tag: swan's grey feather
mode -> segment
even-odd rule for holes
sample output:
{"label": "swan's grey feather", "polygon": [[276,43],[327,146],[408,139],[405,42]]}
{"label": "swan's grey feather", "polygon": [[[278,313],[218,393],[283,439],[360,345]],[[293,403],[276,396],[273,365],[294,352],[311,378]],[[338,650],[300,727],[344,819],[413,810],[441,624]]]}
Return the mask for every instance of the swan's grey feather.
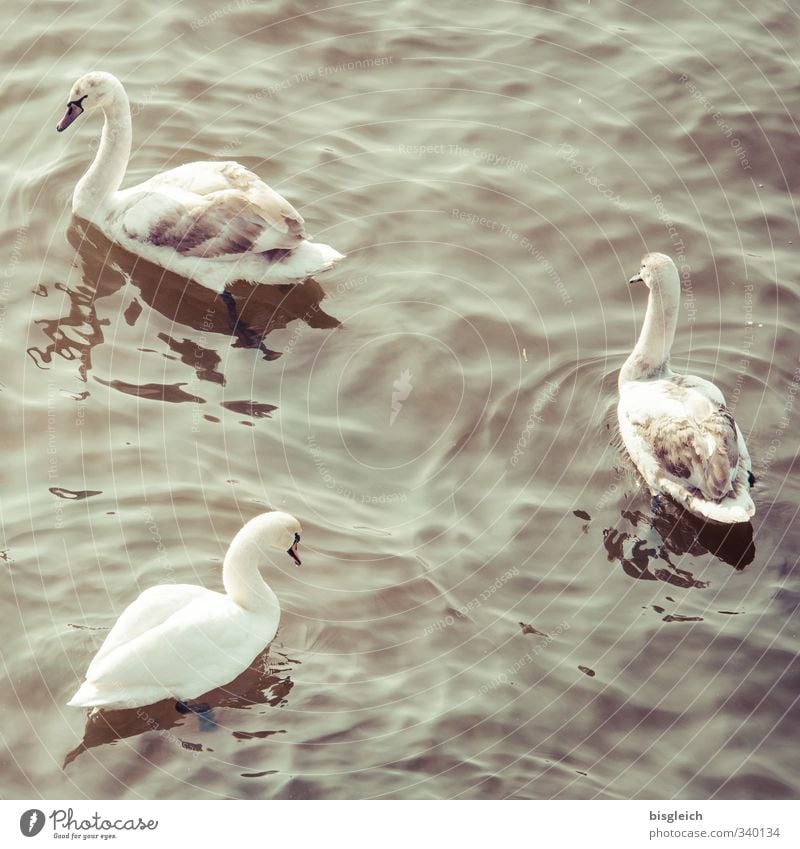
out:
{"label": "swan's grey feather", "polygon": [[236,257],[249,252],[257,253],[277,249],[292,249],[307,238],[302,218],[286,200],[237,163],[198,162],[169,171],[152,179],[127,196],[120,212],[121,223],[128,237],[159,247],[168,247],[185,256],[208,258]]}
{"label": "swan's grey feather", "polygon": [[670,381],[664,381],[664,394],[681,403],[686,415],[675,415],[672,411],[660,415],[657,409],[651,414],[644,412],[638,421],[632,422],[639,431],[643,441],[651,447],[655,459],[669,474],[695,488],[706,498],[716,501],[724,497],[732,488],[739,462],[739,454],[735,425],[731,413],[723,406],[715,404],[695,390],[687,390]]}

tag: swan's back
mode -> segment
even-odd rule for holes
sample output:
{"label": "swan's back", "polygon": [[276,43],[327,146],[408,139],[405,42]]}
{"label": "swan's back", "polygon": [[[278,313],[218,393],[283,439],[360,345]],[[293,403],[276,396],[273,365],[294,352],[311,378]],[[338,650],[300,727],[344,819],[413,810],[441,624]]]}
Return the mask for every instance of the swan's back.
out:
{"label": "swan's back", "polygon": [[622,438],[634,462],[651,490],[655,492],[666,492],[693,511],[708,518],[727,522],[744,521],[756,511],[746,487],[749,470],[749,457],[740,434],[719,390],[711,383],[691,376],[681,377],[671,376],[655,380],[631,380],[622,385],[618,411]]}
{"label": "swan's back", "polygon": [[88,670],[88,674],[96,663],[115,649],[130,642],[144,632],[161,624],[195,598],[200,597],[211,591],[199,586],[182,584],[169,584],[155,586],[144,590],[135,601],[130,604],[119,617],[96,654]]}

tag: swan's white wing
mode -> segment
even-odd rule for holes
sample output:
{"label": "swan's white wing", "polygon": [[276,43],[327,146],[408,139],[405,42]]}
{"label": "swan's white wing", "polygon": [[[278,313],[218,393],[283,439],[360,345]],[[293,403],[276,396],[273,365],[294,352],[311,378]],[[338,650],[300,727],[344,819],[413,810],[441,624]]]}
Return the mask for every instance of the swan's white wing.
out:
{"label": "swan's white wing", "polygon": [[154,177],[142,184],[118,193],[114,215],[117,224],[127,237],[146,244],[170,248],[185,256],[221,259],[239,259],[245,254],[280,249],[291,250],[307,238],[302,217],[288,202],[244,167],[234,162],[198,162],[182,166]]}
{"label": "swan's white wing", "polygon": [[233,680],[272,639],[277,628],[277,619],[245,611],[221,594],[206,591],[207,595],[196,598],[157,626],[118,646],[91,664],[86,680],[93,690],[109,703],[132,703],[145,704],[169,697],[184,699],[193,698]]}
{"label": "swan's white wing", "polygon": [[[672,382],[679,386],[693,389],[702,394],[718,407],[727,407],[724,395],[716,385],[709,381],[694,375],[680,375],[672,378]],[[750,455],[743,435],[738,425],[734,422],[733,424],[736,436],[736,444],[740,463],[743,467],[745,472],[750,472],[752,467]]]}
{"label": "swan's white wing", "polygon": [[661,479],[665,478],[685,488],[695,488],[708,500],[719,500],[731,492],[739,464],[739,451],[736,427],[731,414],[724,406],[698,389],[668,380],[628,383],[622,390],[619,410],[622,435],[633,458],[649,485],[658,487]]}
{"label": "swan's white wing", "polygon": [[163,623],[178,610],[191,601],[212,591],[199,586],[170,584],[155,586],[145,590],[120,615],[95,656],[89,669],[112,650],[134,639],[146,631]]}

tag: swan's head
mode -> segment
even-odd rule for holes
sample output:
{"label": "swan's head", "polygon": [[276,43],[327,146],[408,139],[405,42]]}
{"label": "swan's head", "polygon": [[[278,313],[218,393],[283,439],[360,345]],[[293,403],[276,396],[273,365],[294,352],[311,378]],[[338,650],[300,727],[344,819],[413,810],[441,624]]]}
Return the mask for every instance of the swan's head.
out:
{"label": "swan's head", "polygon": [[672,288],[679,287],[679,275],[676,265],[670,257],[662,253],[653,252],[647,254],[642,258],[639,272],[628,280],[629,284],[643,282],[651,290],[660,290],[668,287]]}
{"label": "swan's head", "polygon": [[265,547],[286,552],[298,567],[302,564],[298,552],[302,529],[299,521],[287,513],[277,511],[262,514],[253,518],[245,525],[240,534],[246,535]]}
{"label": "swan's head", "polygon": [[120,92],[124,90],[119,80],[111,74],[104,72],[91,72],[84,75],[72,86],[68,100],[66,113],[57,127],[57,132],[62,132],[82,114],[97,109],[106,109],[119,98]]}

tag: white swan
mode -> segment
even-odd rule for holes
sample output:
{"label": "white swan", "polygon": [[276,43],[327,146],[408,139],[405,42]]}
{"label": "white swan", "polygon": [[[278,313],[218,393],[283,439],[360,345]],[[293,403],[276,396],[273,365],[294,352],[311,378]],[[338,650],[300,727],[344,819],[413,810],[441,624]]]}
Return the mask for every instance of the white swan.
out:
{"label": "white swan", "polygon": [[136,186],[120,190],[130,156],[132,138],[130,104],[121,82],[111,74],[93,71],[81,77],[71,88],[66,114],[56,128],[61,133],[82,114],[102,110],[105,119],[99,146],[93,163],[75,187],[72,204],[74,214],[95,224],[113,241],[148,260],[217,291],[235,280],[276,283],[306,278],[328,270],[343,256],[328,245],[309,242],[302,217],[287,201],[237,162],[201,161],[183,165],[157,175]]}
{"label": "white swan", "polygon": [[620,372],[618,416],[622,439],[633,461],[653,494],[664,492],[699,517],[725,523],[746,522],[756,512],[749,490],[752,481],[751,460],[743,437],[718,388],[710,382],[695,376],[673,374],[669,359],[676,328],[680,296],[680,282],[677,268],[669,256],[651,252],[643,258],[640,271],[629,282],[644,282],[650,291],[646,314],[639,340]]}
{"label": "white swan", "polygon": [[259,574],[259,562],[264,560],[264,548],[287,551],[298,566],[301,562],[297,552],[301,529],[298,521],[284,512],[269,512],[253,518],[236,534],[224,558],[222,576],[225,593],[219,593],[199,586],[166,584],[147,589],[123,611],[89,666],[85,681],[67,704],[74,706],[100,708],[128,708],[153,704],[167,698],[185,701],[227,684],[242,673],[275,636],[280,618],[279,600]]}

